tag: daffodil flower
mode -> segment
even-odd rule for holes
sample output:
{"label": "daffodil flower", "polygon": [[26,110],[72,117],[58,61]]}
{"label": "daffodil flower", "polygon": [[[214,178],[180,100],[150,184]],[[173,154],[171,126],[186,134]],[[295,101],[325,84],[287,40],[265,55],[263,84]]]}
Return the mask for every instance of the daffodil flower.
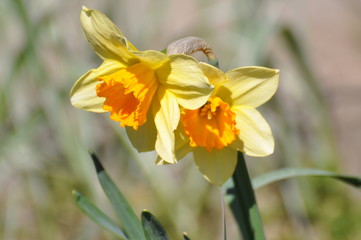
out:
{"label": "daffodil flower", "polygon": [[127,133],[133,145],[140,151],[150,151],[155,149],[160,156],[168,163],[175,163],[174,144],[174,131],[177,127],[180,117],[179,106],[189,109],[196,109],[204,105],[211,93],[213,88],[196,60],[189,56],[177,54],[169,55],[153,50],[139,51],[128,41],[113,22],[101,12],[83,7],[80,17],[82,28],[88,41],[95,51],[104,61],[97,69],[92,69],[85,74],[76,82],[71,91],[71,104],[78,108],[94,112],[110,112],[110,118],[126,128]]}
{"label": "daffodil flower", "polygon": [[[260,157],[270,155],[274,149],[274,141],[271,130],[268,124],[256,108],[270,99],[274,94],[278,86],[279,74],[279,70],[261,67],[243,67],[232,70],[226,73],[208,64],[201,63],[202,68],[206,76],[215,87],[214,91],[206,104],[197,109],[183,109],[179,126],[176,133],[176,154],[179,159],[183,157],[192,150],[195,162],[201,172],[208,181],[216,185],[222,185],[233,174],[237,161],[237,151],[241,151],[250,156]],[[158,163],[163,163],[160,159]]]}

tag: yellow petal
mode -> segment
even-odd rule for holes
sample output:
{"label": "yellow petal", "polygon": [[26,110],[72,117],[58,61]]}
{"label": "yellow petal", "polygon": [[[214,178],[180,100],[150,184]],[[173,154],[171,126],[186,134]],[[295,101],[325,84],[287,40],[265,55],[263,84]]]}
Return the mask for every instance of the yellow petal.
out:
{"label": "yellow petal", "polygon": [[155,97],[153,105],[153,110],[154,120],[157,130],[157,137],[156,141],[155,148],[159,156],[167,162],[170,163],[175,163],[177,162],[174,149],[175,145],[175,141],[174,130],[176,129],[179,122],[180,112],[178,104],[174,95],[163,87],[160,87]]}
{"label": "yellow petal", "polygon": [[203,176],[210,182],[215,185],[220,186],[226,182],[232,175],[235,169],[237,162],[237,151],[227,147],[221,150],[212,150],[212,152],[209,152],[204,148],[197,147],[193,152],[195,162]]}
{"label": "yellow petal", "polygon": [[[274,149],[274,139],[270,127],[266,121],[262,116],[257,110],[253,108],[241,107],[232,107],[232,111],[236,112],[236,117],[237,127],[241,133],[238,136],[243,143],[243,145],[237,145],[241,148],[236,149],[239,150],[250,156],[261,157],[267,156],[273,153]],[[235,145],[231,145],[231,147],[235,147]]]}
{"label": "yellow petal", "polygon": [[200,107],[205,104],[205,103],[210,96],[213,89],[213,87],[209,82],[207,78],[204,74],[197,62],[194,58],[184,55],[169,55],[169,61],[157,70],[157,73],[159,81],[166,86],[168,90],[172,92],[177,98],[178,103],[183,107],[189,109],[195,109]]}
{"label": "yellow petal", "polygon": [[167,162],[158,155],[157,156],[155,162],[156,165],[168,165],[171,164]]}
{"label": "yellow petal", "polygon": [[[177,161],[181,160],[183,158],[189,153],[193,151],[193,148],[188,145],[190,144],[185,144],[181,146],[175,150],[175,154]],[[170,163],[168,162],[167,162],[158,155],[155,162],[156,165],[166,165]]]}
{"label": "yellow petal", "polygon": [[138,130],[135,130],[131,127],[126,127],[126,131],[129,138],[133,146],[140,152],[144,152],[151,151],[155,149],[155,145],[157,133],[155,125],[152,114],[148,112],[147,120],[144,125],[139,126]]}
{"label": "yellow petal", "polygon": [[[219,85],[224,84],[227,80],[226,76],[222,71],[215,67],[206,63],[202,62],[199,63],[199,64],[207,78],[208,78],[210,82],[214,87],[216,90]],[[214,92],[213,95],[215,94]]]}
{"label": "yellow petal", "polygon": [[[177,161],[178,161],[185,157],[188,153],[192,152],[194,148],[189,145],[189,139],[184,135],[184,131],[182,125],[183,124],[179,124],[177,129],[175,131],[175,154]],[[169,163],[165,161],[158,155],[156,160],[156,164],[158,165],[162,165],[169,164]]]}
{"label": "yellow petal", "polygon": [[177,160],[181,160],[186,155],[194,149],[194,148],[189,145],[189,138],[184,135],[184,132],[182,124],[179,124],[176,130],[175,131],[175,152]]}
{"label": "yellow petal", "polygon": [[178,161],[184,158],[187,154],[191,152],[194,148],[192,147],[188,144],[182,144],[184,145],[179,145],[175,150],[176,158]]}
{"label": "yellow petal", "polygon": [[276,91],[278,86],[279,76],[279,70],[261,67],[243,67],[227,72],[226,75],[229,81],[224,84],[217,93],[217,95],[234,106],[239,105],[246,105],[256,107],[266,102],[273,96]]}
{"label": "yellow petal", "polygon": [[120,62],[113,60],[108,59],[104,61],[98,69],[92,69],[82,76],[75,84],[71,90],[70,95],[70,101],[74,107],[94,112],[106,112],[102,108],[104,102],[104,98],[98,97],[96,91],[96,85],[99,84],[98,78],[104,75],[108,75],[125,67]]}
{"label": "yellow petal", "polygon": [[169,59],[167,55],[161,52],[153,50],[146,50],[148,51],[144,51],[134,52],[134,54],[138,59],[141,63],[154,70],[158,68],[168,61],[169,61]]}
{"label": "yellow petal", "polygon": [[99,11],[89,9],[84,6],[80,15],[80,19],[83,31],[88,41],[93,48],[96,53],[103,59],[116,59],[123,62],[128,64],[137,62],[134,56],[129,50],[136,51],[135,47],[129,42],[126,39],[122,33],[118,28],[109,18]]}

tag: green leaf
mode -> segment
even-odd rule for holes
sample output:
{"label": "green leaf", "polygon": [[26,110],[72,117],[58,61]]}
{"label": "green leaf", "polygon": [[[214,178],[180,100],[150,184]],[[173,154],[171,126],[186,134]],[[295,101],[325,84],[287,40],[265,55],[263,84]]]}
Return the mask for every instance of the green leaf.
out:
{"label": "green leaf", "polygon": [[94,163],[100,184],[112,205],[117,215],[120,220],[129,239],[136,240],[146,240],[143,232],[142,226],[140,222],[127,201],[119,190],[105,171],[98,158],[94,153],[90,153]]}
{"label": "green leaf", "polygon": [[244,240],[263,240],[265,239],[261,217],[259,212],[251,182],[247,169],[246,165],[245,160],[242,153],[238,152],[238,160],[235,172],[233,175],[234,189],[234,199],[231,203],[231,208],[234,215],[236,219]]}
{"label": "green leaf", "polygon": [[97,224],[107,230],[111,232],[123,240],[127,240],[126,236],[116,223],[115,223],[106,215],[100,210],[89,200],[80,193],[76,191],[73,191],[73,197],[76,203],[81,210],[91,219]]}
{"label": "green leaf", "polygon": [[[238,155],[238,162],[236,170],[233,176],[234,187],[226,186],[228,196],[233,196],[228,201],[240,228],[244,239],[246,240],[251,239],[265,239],[262,227],[262,223],[254,196],[254,192],[250,190],[251,186],[247,184],[248,174],[244,160],[240,153]],[[256,189],[271,183],[289,178],[296,177],[310,176],[313,177],[326,177],[335,179],[358,188],[361,188],[361,177],[339,174],[323,170],[302,168],[285,168],[268,173],[257,177],[252,180],[252,188]]]}
{"label": "green leaf", "polygon": [[316,169],[298,168],[285,168],[268,173],[257,177],[252,180],[252,184],[254,189],[256,189],[271,183],[289,178],[296,177],[308,176],[317,177],[327,177],[342,181],[355,187],[361,188],[361,179],[360,177],[338,174],[323,170]]}
{"label": "green leaf", "polygon": [[147,240],[169,240],[169,239],[166,232],[164,228],[158,220],[151,213],[147,211],[143,211],[141,216],[143,228],[145,235]]}

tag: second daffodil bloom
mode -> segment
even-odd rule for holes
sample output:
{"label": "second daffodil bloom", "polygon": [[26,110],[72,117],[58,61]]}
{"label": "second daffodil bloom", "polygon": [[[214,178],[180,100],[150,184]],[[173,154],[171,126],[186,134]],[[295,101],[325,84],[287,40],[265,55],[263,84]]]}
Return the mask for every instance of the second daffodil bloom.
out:
{"label": "second daffodil bloom", "polygon": [[279,74],[279,70],[261,67],[243,67],[235,69],[225,73],[214,67],[205,63],[201,63],[202,69],[211,82],[216,88],[205,105],[197,109],[183,109],[176,139],[176,153],[179,159],[192,150],[196,165],[208,181],[216,185],[222,185],[233,174],[237,161],[237,151],[241,151],[250,156],[262,157],[273,153],[274,147],[274,140],[269,125],[256,108],[270,99],[274,94],[278,86]]}
{"label": "second daffodil bloom", "polygon": [[71,103],[75,107],[94,112],[109,112],[112,120],[120,122],[121,126],[126,127],[127,133],[133,145],[140,151],[148,151],[156,149],[157,153],[168,163],[175,163],[174,144],[174,131],[177,127],[180,117],[179,105],[188,109],[196,109],[204,105],[211,93],[213,88],[198,63],[194,58],[184,55],[168,55],[154,50],[139,51],[127,40],[113,22],[99,11],[83,7],[80,18],[84,33],[88,41],[95,51],[104,61],[97,69],[92,69],[85,74],[76,82],[71,91]]}

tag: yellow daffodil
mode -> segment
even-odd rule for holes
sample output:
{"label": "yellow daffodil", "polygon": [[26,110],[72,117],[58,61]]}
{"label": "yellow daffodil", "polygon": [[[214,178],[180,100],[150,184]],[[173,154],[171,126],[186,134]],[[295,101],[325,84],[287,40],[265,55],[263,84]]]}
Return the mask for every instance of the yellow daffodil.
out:
{"label": "yellow daffodil", "polygon": [[274,140],[269,125],[256,108],[270,99],[274,94],[278,86],[279,74],[278,70],[261,67],[243,67],[235,69],[225,73],[214,67],[205,63],[201,63],[202,69],[211,82],[216,88],[205,105],[197,109],[183,109],[179,126],[176,133],[176,154],[179,159],[185,156],[187,153],[192,151],[195,162],[199,169],[208,181],[216,185],[221,185],[233,174],[237,161],[237,151],[241,151],[248,155],[257,157],[266,156],[274,152]]}
{"label": "yellow daffodil", "polygon": [[196,60],[189,56],[177,54],[169,55],[154,50],[139,51],[128,41],[114,23],[101,12],[83,7],[80,18],[84,33],[88,41],[95,51],[104,61],[97,69],[92,69],[85,74],[76,82],[71,91],[71,103],[75,107],[94,112],[109,112],[112,120],[120,122],[121,126],[126,127],[127,133],[133,145],[140,151],[148,151],[156,149],[157,153],[168,163],[175,163],[174,144],[174,131],[179,123],[180,115],[179,106],[189,109],[196,109],[204,105],[211,93],[213,88]]}

